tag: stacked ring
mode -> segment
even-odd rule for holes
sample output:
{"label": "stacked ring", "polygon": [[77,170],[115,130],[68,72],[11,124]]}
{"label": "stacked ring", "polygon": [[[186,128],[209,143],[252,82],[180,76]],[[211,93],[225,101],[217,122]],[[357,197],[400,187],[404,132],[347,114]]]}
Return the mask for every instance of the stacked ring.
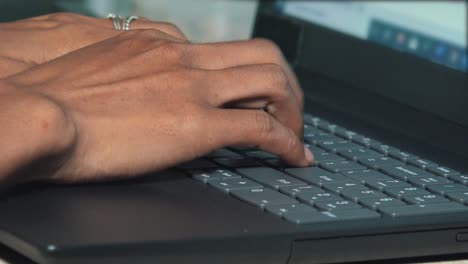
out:
{"label": "stacked ring", "polygon": [[126,30],[124,31],[130,30],[130,25],[133,20],[136,20],[140,18],[137,16],[129,16],[125,18],[123,25],[122,30]]}
{"label": "stacked ring", "polygon": [[113,21],[114,29],[119,30],[121,30],[122,29],[120,21],[120,17],[119,17],[116,15],[112,13],[110,13],[107,15],[107,19],[111,19]]}
{"label": "stacked ring", "polygon": [[126,31],[130,30],[131,21],[136,20],[140,18],[137,16],[128,16],[123,19],[123,24],[120,22],[122,22],[122,18],[113,13],[110,13],[107,15],[107,19],[111,19],[113,22],[114,28],[117,30],[122,30]]}

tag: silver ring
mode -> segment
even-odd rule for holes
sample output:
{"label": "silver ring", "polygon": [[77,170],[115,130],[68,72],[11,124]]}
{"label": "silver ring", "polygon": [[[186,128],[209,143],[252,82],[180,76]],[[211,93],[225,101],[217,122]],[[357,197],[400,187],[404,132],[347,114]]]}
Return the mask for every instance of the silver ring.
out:
{"label": "silver ring", "polygon": [[107,19],[111,19],[113,21],[114,29],[119,30],[123,29],[122,28],[121,22],[121,18],[118,16],[112,13],[110,13],[107,15]]}
{"label": "silver ring", "polygon": [[125,18],[124,21],[122,28],[122,30],[126,31],[130,30],[130,25],[133,20],[136,20],[140,18],[137,16],[129,16]]}

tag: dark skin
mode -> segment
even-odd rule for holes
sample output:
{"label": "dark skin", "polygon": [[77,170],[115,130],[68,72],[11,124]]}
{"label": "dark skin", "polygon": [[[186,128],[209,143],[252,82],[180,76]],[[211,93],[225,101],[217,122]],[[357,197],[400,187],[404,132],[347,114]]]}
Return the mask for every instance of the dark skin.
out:
{"label": "dark skin", "polygon": [[[2,146],[0,150],[0,184],[13,184],[37,180],[45,180],[68,183],[98,181],[131,177],[167,168],[204,155],[219,148],[237,145],[256,146],[263,150],[276,154],[292,165],[307,166],[313,162],[313,155],[301,142],[303,96],[297,81],[278,48],[269,41],[260,39],[225,43],[193,44],[173,25],[142,20],[132,23],[132,31],[114,31],[111,21],[68,14],[60,14],[0,25],[2,36],[16,37],[16,48],[0,48],[0,69],[4,70],[0,82],[0,142]],[[39,162],[46,173],[17,173]],[[4,40],[0,45],[10,47]],[[27,50],[28,46],[34,46],[34,50]]]}

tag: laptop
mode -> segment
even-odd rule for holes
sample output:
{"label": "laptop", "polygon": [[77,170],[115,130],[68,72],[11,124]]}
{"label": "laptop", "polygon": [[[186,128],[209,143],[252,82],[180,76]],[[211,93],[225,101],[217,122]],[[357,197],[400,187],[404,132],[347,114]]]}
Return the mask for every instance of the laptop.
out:
{"label": "laptop", "polygon": [[122,182],[66,186],[54,185],[26,186],[0,197],[0,242],[6,255],[22,256],[22,260],[43,264],[100,263],[281,263],[298,264],[393,260],[400,263],[417,257],[451,259],[468,257],[468,106],[466,24],[466,1],[428,2],[353,2],[263,1],[259,6],[253,36],[269,38],[278,44],[298,74],[306,97],[304,140],[315,154],[316,164],[307,168],[292,168],[271,154],[250,148],[226,148],[174,168]]}

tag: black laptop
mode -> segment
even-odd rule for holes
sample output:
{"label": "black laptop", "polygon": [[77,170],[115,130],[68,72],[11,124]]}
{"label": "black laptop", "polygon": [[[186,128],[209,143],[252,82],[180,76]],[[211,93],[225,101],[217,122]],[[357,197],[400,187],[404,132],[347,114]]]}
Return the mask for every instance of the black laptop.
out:
{"label": "black laptop", "polygon": [[297,72],[306,96],[304,139],[315,154],[316,165],[306,168],[292,168],[271,154],[250,148],[228,148],[216,151],[205,157],[162,172],[123,182],[68,186],[46,185],[23,187],[0,197],[0,241],[7,255],[13,254],[41,264],[105,263],[238,263],[299,264],[390,260],[399,262],[416,257],[468,258],[468,225],[468,105],[466,23],[466,1],[427,2],[268,1],[260,3],[253,36],[272,39],[279,45]]}

